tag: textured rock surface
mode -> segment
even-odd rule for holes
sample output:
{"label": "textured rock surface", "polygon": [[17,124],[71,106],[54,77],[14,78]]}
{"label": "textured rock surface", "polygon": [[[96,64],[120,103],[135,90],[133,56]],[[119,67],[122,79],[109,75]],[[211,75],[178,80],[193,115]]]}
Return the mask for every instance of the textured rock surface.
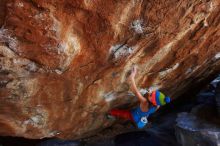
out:
{"label": "textured rock surface", "polygon": [[220,14],[220,0],[214,0],[152,0],[148,1],[140,0],[115,1],[109,0],[46,0],[0,0],[0,7],[0,44],[0,135],[20,136],[29,138],[58,137],[67,139],[83,137],[94,133],[104,128],[110,124],[105,119],[105,114],[110,108],[132,102],[132,98],[128,96],[129,85],[125,82],[127,72],[133,64],[138,64],[139,72],[136,80],[139,87],[153,86],[162,90],[167,94],[175,98],[191,86],[216,73],[220,70]]}

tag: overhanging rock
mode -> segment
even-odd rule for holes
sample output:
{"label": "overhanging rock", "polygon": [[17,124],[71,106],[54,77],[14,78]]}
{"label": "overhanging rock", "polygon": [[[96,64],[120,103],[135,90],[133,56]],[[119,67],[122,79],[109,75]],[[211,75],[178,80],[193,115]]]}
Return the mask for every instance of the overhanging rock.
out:
{"label": "overhanging rock", "polygon": [[109,125],[105,117],[106,112],[115,105],[122,105],[135,102],[134,98],[130,98],[129,86],[126,82],[126,74],[133,64],[137,64],[139,72],[135,80],[140,88],[152,86],[160,89],[168,95],[175,98],[192,85],[220,71],[220,1],[216,0],[205,1],[191,0],[161,0],[157,1],[131,0],[126,1],[98,0],[93,1],[85,0],[78,1],[74,0],[1,0],[0,5],[0,80],[0,135],[6,135],[30,138],[58,137],[63,139],[80,138],[93,134]]}

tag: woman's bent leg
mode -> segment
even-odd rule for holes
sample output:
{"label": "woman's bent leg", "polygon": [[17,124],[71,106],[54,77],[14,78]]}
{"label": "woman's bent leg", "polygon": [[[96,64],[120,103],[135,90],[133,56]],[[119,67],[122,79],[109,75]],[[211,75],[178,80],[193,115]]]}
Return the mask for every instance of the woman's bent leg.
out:
{"label": "woman's bent leg", "polygon": [[131,112],[128,110],[122,110],[114,109],[110,111],[110,115],[120,118],[126,119],[132,121],[133,121],[133,118]]}

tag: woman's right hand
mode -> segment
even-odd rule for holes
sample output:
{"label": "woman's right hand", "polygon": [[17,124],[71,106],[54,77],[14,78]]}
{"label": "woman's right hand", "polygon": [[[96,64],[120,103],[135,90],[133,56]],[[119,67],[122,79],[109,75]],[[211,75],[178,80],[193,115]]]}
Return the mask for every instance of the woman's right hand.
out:
{"label": "woman's right hand", "polygon": [[133,66],[131,70],[131,72],[129,76],[129,80],[132,80],[130,81],[134,80],[135,76],[137,72],[137,67],[135,66]]}

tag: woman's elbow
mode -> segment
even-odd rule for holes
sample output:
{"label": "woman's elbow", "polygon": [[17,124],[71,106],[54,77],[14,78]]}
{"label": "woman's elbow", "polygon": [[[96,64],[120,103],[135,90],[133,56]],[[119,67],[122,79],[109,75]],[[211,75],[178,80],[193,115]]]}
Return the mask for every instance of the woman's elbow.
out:
{"label": "woman's elbow", "polygon": [[144,104],[148,104],[148,103],[147,99],[144,98],[139,101],[142,102]]}

